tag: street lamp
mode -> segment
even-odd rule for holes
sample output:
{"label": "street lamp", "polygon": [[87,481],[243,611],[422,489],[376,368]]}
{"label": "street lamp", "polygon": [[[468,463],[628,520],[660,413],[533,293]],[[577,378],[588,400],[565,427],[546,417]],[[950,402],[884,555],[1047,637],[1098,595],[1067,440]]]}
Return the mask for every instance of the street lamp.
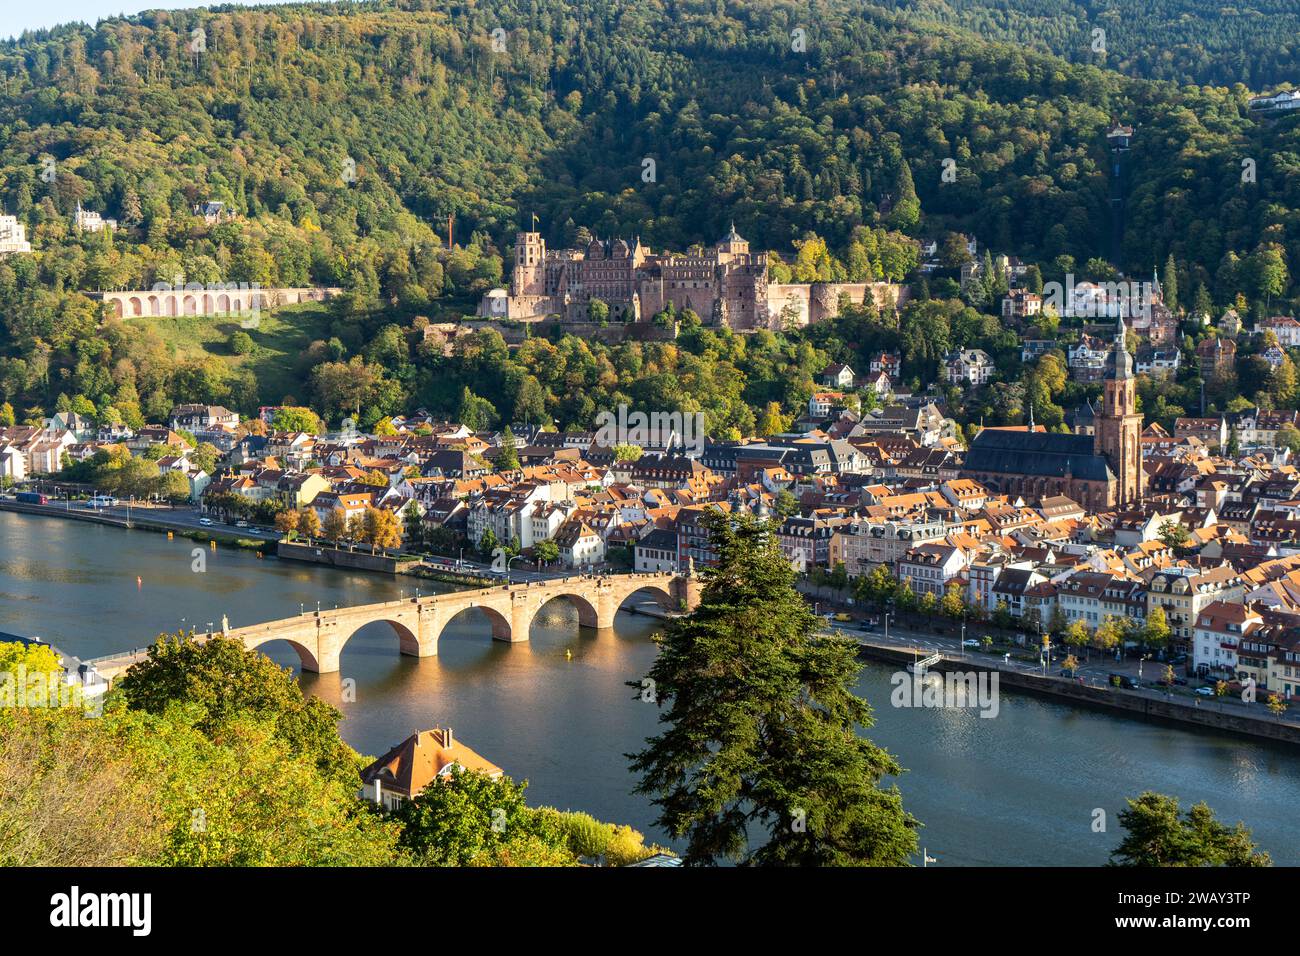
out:
{"label": "street lamp", "polygon": [[513,561],[521,559],[524,555],[520,554],[512,557],[507,560],[506,569],[506,577],[508,587],[511,583],[510,572],[510,566]]}
{"label": "street lamp", "polygon": [[964,657],[965,637],[966,629],[966,622],[963,620],[961,624],[961,640],[959,646],[959,652],[958,654],[959,658]]}

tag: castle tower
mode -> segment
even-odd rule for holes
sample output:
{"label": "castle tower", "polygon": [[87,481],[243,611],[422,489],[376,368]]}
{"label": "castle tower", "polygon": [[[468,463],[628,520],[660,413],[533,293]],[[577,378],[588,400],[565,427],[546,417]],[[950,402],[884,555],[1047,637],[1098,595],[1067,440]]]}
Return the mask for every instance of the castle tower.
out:
{"label": "castle tower", "polygon": [[716,252],[720,261],[727,262],[738,256],[743,256],[749,254],[749,242],[743,238],[737,233],[733,221],[727,235],[720,239],[716,246]]}
{"label": "castle tower", "polygon": [[1142,417],[1136,408],[1136,388],[1133,359],[1126,349],[1124,320],[1120,318],[1114,346],[1106,363],[1102,407],[1096,418],[1094,435],[1095,451],[1106,458],[1117,479],[1114,505],[1125,506],[1138,501],[1144,493],[1145,476],[1142,468],[1140,440]]}
{"label": "castle tower", "polygon": [[530,231],[516,233],[515,260],[510,292],[514,296],[540,296],[545,294],[545,275],[544,271],[545,243],[539,232]]}

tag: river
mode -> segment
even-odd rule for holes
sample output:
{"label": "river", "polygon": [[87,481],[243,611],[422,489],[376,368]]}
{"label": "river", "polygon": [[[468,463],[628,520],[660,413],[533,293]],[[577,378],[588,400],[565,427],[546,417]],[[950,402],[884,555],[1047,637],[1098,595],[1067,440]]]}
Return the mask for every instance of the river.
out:
{"label": "river", "polygon": [[[907,771],[898,781],[907,808],[925,824],[920,841],[939,865],[1102,865],[1120,836],[1116,815],[1128,797],[1146,788],[1208,803],[1224,821],[1244,820],[1279,864],[1300,864],[1290,816],[1300,804],[1300,750],[1151,723],[1004,692],[996,719],[980,718],[975,710],[891,708],[891,669],[870,663],[863,670],[858,689],[877,709],[870,737],[896,754]],[[584,810],[603,819],[631,824],[665,844],[648,799],[633,795],[625,755],[655,732],[657,711],[624,684],[645,675],[653,659],[656,620],[622,613],[612,635],[578,631],[576,613],[560,600],[543,609],[527,642],[510,645],[490,640],[487,621],[471,611],[449,625],[435,658],[402,657],[388,625],[367,626],[347,643],[338,674],[302,675],[303,687],[340,707],[344,738],[363,753],[377,754],[418,728],[450,724],[461,740],[529,784],[528,801]],[[192,540],[0,511],[0,632],[40,637],[85,658],[145,644],[161,631],[220,621],[225,613],[234,627],[297,613],[300,607],[358,604],[411,594],[414,581],[296,564],[226,549],[206,553],[206,572],[192,571]],[[287,645],[268,645],[269,655],[296,668],[298,658]],[[355,700],[342,701],[343,680],[355,680]],[[1095,832],[1096,811],[1105,811],[1106,832]]]}

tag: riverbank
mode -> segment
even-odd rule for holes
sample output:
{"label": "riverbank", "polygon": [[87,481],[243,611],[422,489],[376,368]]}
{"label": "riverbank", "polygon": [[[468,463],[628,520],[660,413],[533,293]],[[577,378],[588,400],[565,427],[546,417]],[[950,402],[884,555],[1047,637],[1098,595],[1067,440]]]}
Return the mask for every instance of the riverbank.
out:
{"label": "riverbank", "polygon": [[149,509],[140,509],[129,517],[99,509],[67,508],[51,505],[40,505],[0,498],[0,510],[35,516],[77,521],[130,530],[142,530],[184,537],[199,542],[216,541],[220,544],[258,552],[265,554],[271,551],[272,540],[245,536],[165,519],[148,513]]}
{"label": "riverbank", "polygon": [[[1116,712],[1149,720],[1210,728],[1217,731],[1288,744],[1300,744],[1300,724],[1223,710],[1221,704],[1190,702],[1107,686],[1093,686],[1062,678],[1041,675],[999,666],[997,662],[968,657],[959,660],[943,655],[926,669],[938,672],[998,672],[1000,686],[1039,696],[1053,698],[1089,708]],[[878,644],[859,638],[860,655],[872,660],[904,667],[917,659],[914,650]]]}

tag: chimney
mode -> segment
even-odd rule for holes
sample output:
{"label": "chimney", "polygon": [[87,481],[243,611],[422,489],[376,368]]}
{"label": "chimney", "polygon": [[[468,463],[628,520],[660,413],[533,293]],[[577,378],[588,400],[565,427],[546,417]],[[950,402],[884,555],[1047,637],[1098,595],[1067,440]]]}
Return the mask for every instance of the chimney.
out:
{"label": "chimney", "polygon": [[454,744],[454,740],[452,728],[448,727],[444,729],[444,749],[451,749]]}

